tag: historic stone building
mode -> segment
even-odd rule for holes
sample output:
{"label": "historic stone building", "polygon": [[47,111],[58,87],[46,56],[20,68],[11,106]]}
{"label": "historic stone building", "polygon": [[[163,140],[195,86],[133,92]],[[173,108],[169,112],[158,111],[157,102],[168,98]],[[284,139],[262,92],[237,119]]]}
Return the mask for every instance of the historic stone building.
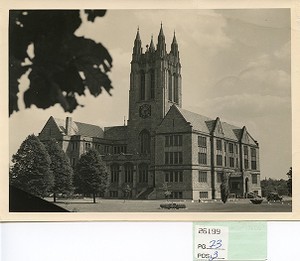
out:
{"label": "historic stone building", "polygon": [[126,126],[116,126],[101,128],[97,126],[74,121],[69,117],[65,120],[50,118],[39,135],[40,140],[44,141],[52,137],[61,142],[62,147],[69,157],[74,167],[80,156],[93,146],[99,151],[110,170],[110,185],[106,197],[113,198],[123,197],[122,187],[128,183],[132,189],[132,198],[149,199],[156,199],[165,198],[164,191],[165,183],[170,188],[172,198],[195,199],[220,199],[220,186],[223,175],[229,178],[230,192],[239,197],[244,197],[247,192],[254,192],[261,195],[259,161],[259,147],[257,141],[252,138],[245,126],[240,128],[221,121],[218,117],[213,119],[182,109],[181,68],[178,45],[174,34],[170,52],[167,52],[164,33],[161,25],[156,48],[152,38],[144,53],[138,30],[134,42],[131,65],[129,99],[129,118]]}

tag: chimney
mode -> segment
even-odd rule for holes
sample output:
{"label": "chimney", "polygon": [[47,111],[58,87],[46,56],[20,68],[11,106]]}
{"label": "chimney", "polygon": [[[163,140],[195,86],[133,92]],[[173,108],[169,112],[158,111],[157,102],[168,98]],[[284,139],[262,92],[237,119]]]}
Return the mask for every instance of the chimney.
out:
{"label": "chimney", "polygon": [[66,117],[66,135],[71,135],[72,129],[72,117]]}

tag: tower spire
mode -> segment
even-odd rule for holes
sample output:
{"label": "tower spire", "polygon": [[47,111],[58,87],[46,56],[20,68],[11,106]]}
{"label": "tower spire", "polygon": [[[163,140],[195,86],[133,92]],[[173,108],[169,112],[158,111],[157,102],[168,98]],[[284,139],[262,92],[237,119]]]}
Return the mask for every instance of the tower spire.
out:
{"label": "tower spire", "polygon": [[136,36],[134,41],[133,54],[133,60],[137,58],[138,56],[142,54],[142,44],[139,32],[139,28],[138,26]]}
{"label": "tower spire", "polygon": [[155,52],[155,47],[153,41],[153,35],[151,35],[151,40],[149,50],[151,53],[154,52]]}
{"label": "tower spire", "polygon": [[174,29],[174,33],[173,40],[171,46],[171,52],[175,57],[179,57],[178,45],[176,37],[175,31]]}
{"label": "tower spire", "polygon": [[165,38],[163,30],[162,21],[161,24],[160,31],[158,37],[157,50],[158,52],[160,57],[164,57],[166,53],[166,49]]}

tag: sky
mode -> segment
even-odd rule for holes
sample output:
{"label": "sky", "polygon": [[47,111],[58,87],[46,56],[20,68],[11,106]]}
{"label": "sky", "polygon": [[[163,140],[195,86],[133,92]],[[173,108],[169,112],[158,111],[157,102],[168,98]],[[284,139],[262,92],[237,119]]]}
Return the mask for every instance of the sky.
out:
{"label": "sky", "polygon": [[128,119],[128,100],[130,65],[133,44],[138,26],[139,28],[143,49],[149,44],[152,34],[155,46],[162,21],[168,52],[175,30],[180,53],[182,82],[183,108],[213,118],[220,117],[221,120],[241,127],[246,126],[250,134],[260,143],[260,158],[261,178],[287,179],[286,174],[292,164],[291,107],[291,50],[290,13],[288,9],[250,9],[218,10],[109,10],[103,18],[97,18],[94,23],[87,22],[83,14],[84,21],[75,34],[89,38],[102,43],[109,51],[113,59],[113,68],[109,74],[114,88],[111,97],[104,92],[96,99],[87,92],[85,97],[79,97],[79,103],[85,105],[71,114],[67,113],[58,105],[45,110],[35,108],[25,109],[22,96],[29,84],[27,77],[22,77],[19,96],[19,112],[13,114],[9,119],[10,137],[10,156],[16,152],[24,139],[30,134],[38,134],[50,116],[65,119],[69,115],[76,121],[94,124],[101,126],[123,125],[124,116]]}

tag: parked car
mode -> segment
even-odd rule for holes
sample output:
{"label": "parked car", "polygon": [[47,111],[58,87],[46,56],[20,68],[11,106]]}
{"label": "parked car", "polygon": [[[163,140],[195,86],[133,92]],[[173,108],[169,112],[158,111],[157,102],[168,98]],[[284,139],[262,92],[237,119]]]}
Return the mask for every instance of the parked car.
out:
{"label": "parked car", "polygon": [[165,204],[160,204],[160,207],[164,209],[173,209],[186,208],[186,205],[182,203],[163,203]]}
{"label": "parked car", "polygon": [[261,196],[260,196],[255,192],[249,192],[246,194],[246,198],[261,198]]}
{"label": "parked car", "polygon": [[282,196],[278,196],[280,195],[276,192],[270,192],[267,197],[267,201],[282,201],[283,197]]}

